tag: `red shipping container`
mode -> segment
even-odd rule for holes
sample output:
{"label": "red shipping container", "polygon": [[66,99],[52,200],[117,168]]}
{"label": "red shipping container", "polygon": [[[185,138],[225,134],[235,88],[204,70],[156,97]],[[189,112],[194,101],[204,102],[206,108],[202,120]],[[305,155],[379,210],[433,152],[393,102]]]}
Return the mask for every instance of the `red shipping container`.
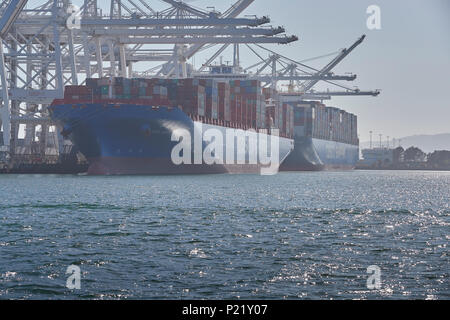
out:
{"label": "red shipping container", "polygon": [[230,97],[230,87],[229,83],[221,82],[219,83],[218,84],[218,108],[219,118],[220,120],[231,121]]}

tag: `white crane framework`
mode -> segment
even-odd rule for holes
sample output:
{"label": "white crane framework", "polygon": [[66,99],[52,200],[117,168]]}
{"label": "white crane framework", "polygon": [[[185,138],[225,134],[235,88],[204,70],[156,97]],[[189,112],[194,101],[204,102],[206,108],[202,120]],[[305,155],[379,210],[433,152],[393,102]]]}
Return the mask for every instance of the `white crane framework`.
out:
{"label": "white crane framework", "polygon": [[[62,98],[64,86],[81,84],[89,77],[131,77],[139,75],[163,77],[186,77],[200,74],[229,47],[233,48],[233,66],[236,78],[244,73],[275,87],[278,81],[289,81],[291,88],[296,84],[305,89],[299,94],[307,94],[318,81],[355,80],[355,75],[335,76],[330,70],[344,58],[328,65],[321,71],[284,57],[264,48],[262,44],[288,44],[299,39],[295,36],[287,36],[284,27],[271,27],[269,17],[239,17],[255,0],[239,0],[223,13],[212,10],[206,11],[176,0],[161,0],[169,7],[161,11],[155,10],[153,3],[157,0],[110,0],[108,8],[103,5],[107,1],[85,0],[79,13],[75,15],[70,0],[43,0],[43,4],[36,7],[27,6],[27,0],[0,0],[0,118],[3,130],[0,140],[0,161],[20,156],[57,154],[63,142],[48,117],[47,107],[56,98]],[[199,70],[194,71],[188,61],[201,51],[215,46],[220,47]],[[263,61],[245,69],[240,66],[240,47],[247,47]],[[139,62],[158,63],[162,64],[140,73],[133,68]],[[264,58],[255,49],[262,49],[270,53],[268,60]],[[25,129],[20,144],[18,138],[20,125]],[[263,73],[268,66],[272,69],[270,73]],[[282,70],[277,70],[277,64],[282,66]]]}

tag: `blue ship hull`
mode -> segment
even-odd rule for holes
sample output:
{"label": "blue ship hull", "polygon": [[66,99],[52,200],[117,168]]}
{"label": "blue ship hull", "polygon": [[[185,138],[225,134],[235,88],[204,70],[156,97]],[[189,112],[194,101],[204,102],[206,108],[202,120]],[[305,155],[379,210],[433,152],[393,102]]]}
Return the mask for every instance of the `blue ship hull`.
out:
{"label": "blue ship hull", "polygon": [[[90,163],[88,174],[118,175],[127,174],[186,174],[239,173],[259,173],[263,165],[246,163],[240,164],[207,164],[203,162],[199,164],[174,164],[171,157],[172,151],[179,141],[171,141],[172,134],[175,129],[185,129],[193,136],[198,127],[191,118],[178,108],[157,107],[127,104],[75,104],[57,105],[50,107],[51,117],[63,127],[63,134],[69,137]],[[294,143],[292,139],[279,137],[279,149],[280,159],[285,159],[293,148]],[[226,127],[204,124],[203,129],[219,129],[225,137]],[[238,150],[236,145],[234,153],[245,152],[244,159],[249,159],[248,149]],[[238,135],[246,135],[245,130],[236,130]],[[202,150],[207,146],[203,143]]]}
{"label": "blue ship hull", "polygon": [[331,170],[354,169],[359,157],[359,146],[355,145],[332,141],[312,138],[313,137],[296,137],[294,150],[289,155],[280,167],[280,171],[310,171]]}

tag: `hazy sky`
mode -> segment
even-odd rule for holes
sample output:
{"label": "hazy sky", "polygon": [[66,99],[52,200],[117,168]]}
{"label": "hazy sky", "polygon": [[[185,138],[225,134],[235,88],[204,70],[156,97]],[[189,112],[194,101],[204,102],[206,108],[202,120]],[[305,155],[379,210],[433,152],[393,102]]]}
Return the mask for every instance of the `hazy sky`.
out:
{"label": "hazy sky", "polygon": [[[350,72],[357,73],[358,79],[353,83],[343,83],[352,86],[356,85],[362,90],[383,89],[380,97],[348,97],[334,98],[326,104],[343,108],[358,115],[360,136],[363,141],[368,140],[369,131],[394,138],[417,134],[430,134],[450,132],[450,100],[447,96],[450,90],[450,0],[339,0],[256,0],[244,14],[269,15],[274,26],[283,25],[288,33],[300,36],[300,41],[289,45],[268,45],[272,49],[297,60],[301,60],[333,52],[350,45],[363,34],[367,35],[366,41],[341,63],[334,71],[339,74]],[[373,3],[381,8],[381,30],[368,30],[366,26],[367,15],[366,8]],[[217,10],[222,11],[234,1],[227,0],[192,0],[191,4],[200,7],[215,6]],[[160,0],[147,0],[149,4],[157,9],[166,7]],[[243,53],[244,64],[248,66],[258,60]],[[326,64],[332,57],[309,63],[318,68]],[[195,59],[197,64],[202,63],[206,57],[200,56]]]}
{"label": "hazy sky", "polygon": [[[329,53],[351,45],[362,33],[367,35],[366,40],[335,69],[336,73],[355,72],[359,78],[353,83],[344,84],[356,85],[361,89],[383,89],[380,97],[356,97],[334,98],[328,104],[344,108],[358,115],[360,136],[362,140],[368,140],[369,130],[391,137],[400,137],[417,134],[429,134],[450,132],[450,100],[448,96],[450,92],[450,0],[344,0],[340,1],[328,0],[316,0],[312,1],[300,0],[256,0],[246,12],[247,14],[269,15],[273,25],[283,25],[290,34],[297,34],[301,40],[288,46],[271,46],[281,53],[298,60]],[[367,17],[366,8],[374,3],[381,8],[381,30],[368,30],[366,24]],[[199,0],[190,3],[200,6],[210,3],[228,4],[232,1],[207,1]],[[330,58],[310,63],[316,67],[324,66]]]}

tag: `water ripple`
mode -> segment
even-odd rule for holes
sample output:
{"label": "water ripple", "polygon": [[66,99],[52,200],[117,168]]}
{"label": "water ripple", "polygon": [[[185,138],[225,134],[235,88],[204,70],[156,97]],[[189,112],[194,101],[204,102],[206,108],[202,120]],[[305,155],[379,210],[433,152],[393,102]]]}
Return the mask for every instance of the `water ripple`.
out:
{"label": "water ripple", "polygon": [[[363,299],[400,298],[416,299],[450,299],[448,251],[450,216],[450,173],[420,172],[360,172],[283,173],[272,177],[247,175],[143,177],[29,176],[0,176],[0,191],[4,196],[0,205],[0,298],[29,299],[119,299],[138,298],[171,299],[207,298],[276,299],[284,298]],[[67,278],[66,269],[72,263],[81,267],[82,285],[80,290],[70,290],[65,287]],[[381,268],[382,287],[378,290],[367,290],[367,268],[372,264]]]}

